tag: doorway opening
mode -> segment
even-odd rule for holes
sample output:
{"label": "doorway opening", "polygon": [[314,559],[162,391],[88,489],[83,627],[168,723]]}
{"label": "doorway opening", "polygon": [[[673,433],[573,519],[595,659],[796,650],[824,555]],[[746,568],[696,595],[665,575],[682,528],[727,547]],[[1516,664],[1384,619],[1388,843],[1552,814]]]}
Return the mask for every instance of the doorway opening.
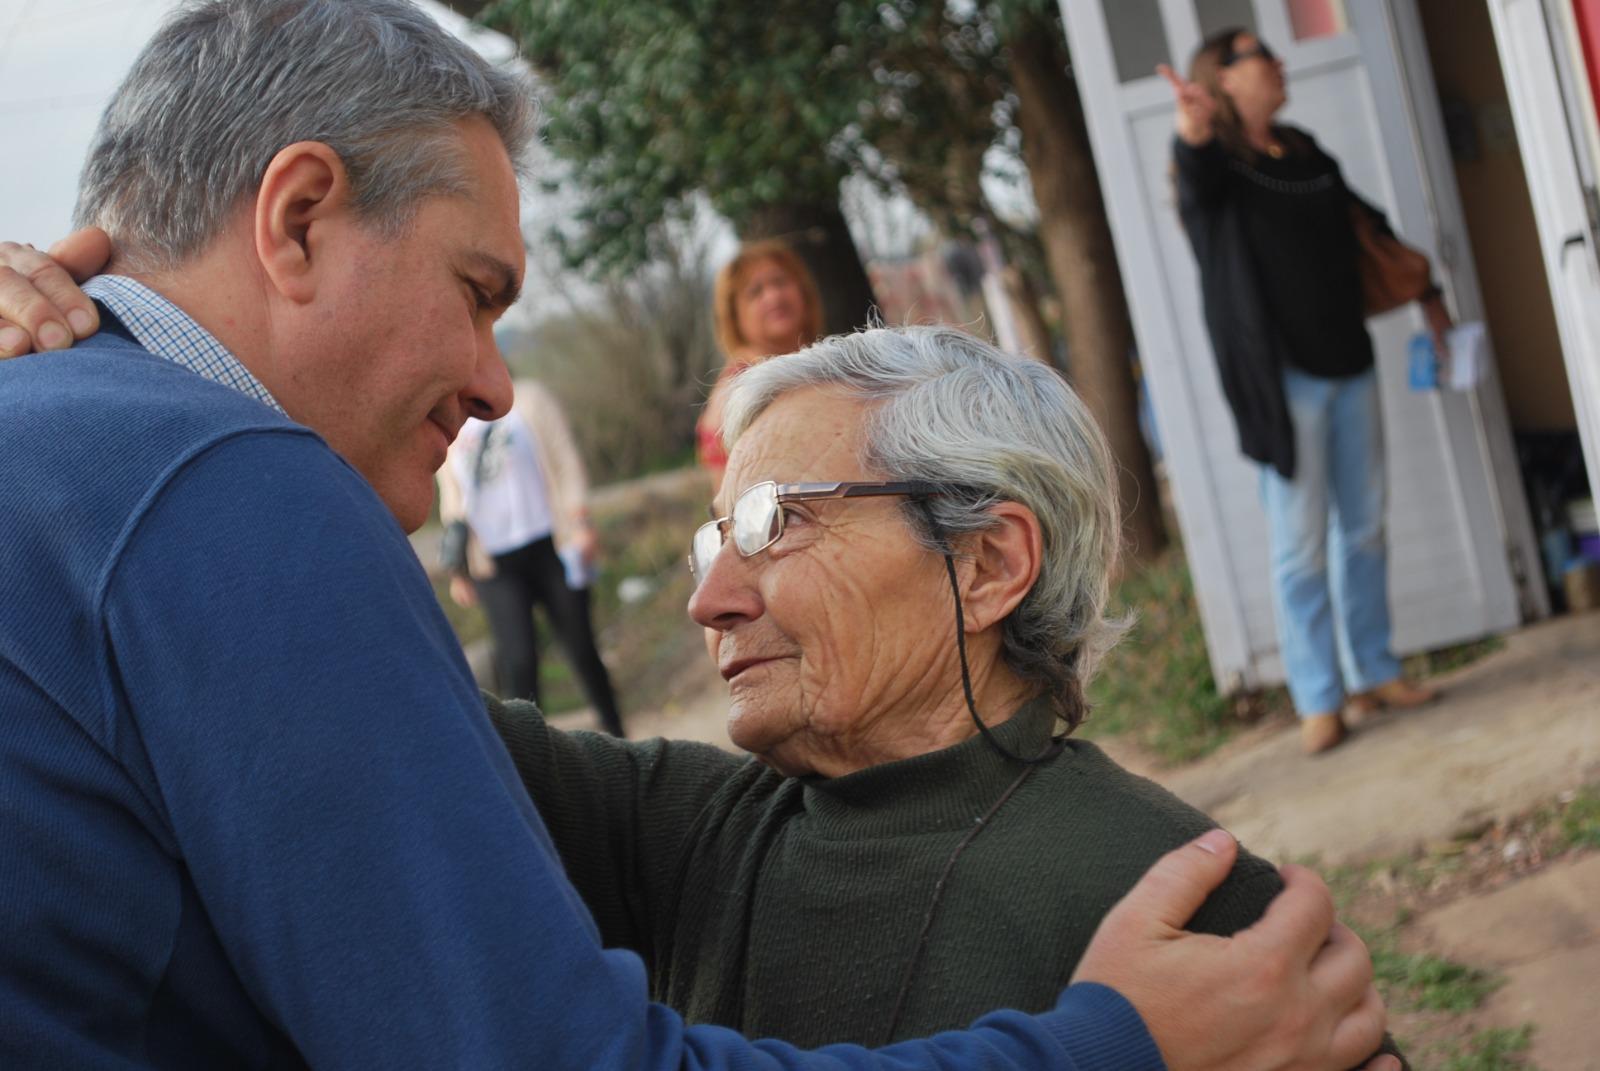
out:
{"label": "doorway opening", "polygon": [[1590,479],[1584,464],[1570,384],[1522,158],[1486,0],[1417,0],[1473,259],[1479,275],[1485,320],[1510,421],[1520,470],[1540,548],[1539,577],[1527,576],[1527,583],[1544,583],[1554,612],[1585,602],[1600,567],[1600,536]]}

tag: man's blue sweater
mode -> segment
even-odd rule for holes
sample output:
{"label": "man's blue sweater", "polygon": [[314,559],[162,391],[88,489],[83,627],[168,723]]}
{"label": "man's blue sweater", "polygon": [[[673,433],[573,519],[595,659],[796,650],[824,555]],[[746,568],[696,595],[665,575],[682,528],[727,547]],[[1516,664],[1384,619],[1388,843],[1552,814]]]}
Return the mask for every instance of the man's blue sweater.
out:
{"label": "man's blue sweater", "polygon": [[374,1067],[463,1068],[1161,1068],[1160,1058],[1132,1007],[1107,988],[1076,986],[1045,1016],[998,1013],[971,1030],[873,1053],[841,1046],[811,1054],[682,1020],[647,999],[643,965],[630,953],[604,950],[488,720],[458,646],[404,535],[365,481],[307,429],[108,332],[73,351],[0,362],[0,933],[0,1065],[7,1068]]}

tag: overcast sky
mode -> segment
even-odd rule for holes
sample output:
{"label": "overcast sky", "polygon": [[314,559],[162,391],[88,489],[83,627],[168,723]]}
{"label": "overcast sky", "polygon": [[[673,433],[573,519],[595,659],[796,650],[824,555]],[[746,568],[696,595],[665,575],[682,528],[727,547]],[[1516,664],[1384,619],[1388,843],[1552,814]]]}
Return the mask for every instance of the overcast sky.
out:
{"label": "overcast sky", "polygon": [[[177,0],[0,0],[0,142],[9,165],[0,176],[0,239],[30,242],[43,248],[69,231],[81,164],[103,109],[135,58]],[[515,54],[511,41],[473,26],[440,5],[423,0],[423,6],[494,62],[504,62]],[[560,202],[531,190],[524,198],[524,228],[536,240]],[[530,278],[529,303],[538,299],[542,289]],[[533,312],[530,304],[514,319],[526,320]]]}

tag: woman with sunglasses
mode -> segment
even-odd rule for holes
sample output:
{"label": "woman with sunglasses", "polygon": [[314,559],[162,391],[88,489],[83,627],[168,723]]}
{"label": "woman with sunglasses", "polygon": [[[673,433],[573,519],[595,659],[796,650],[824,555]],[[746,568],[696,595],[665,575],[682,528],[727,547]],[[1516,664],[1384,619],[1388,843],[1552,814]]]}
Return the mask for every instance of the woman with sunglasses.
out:
{"label": "woman with sunglasses", "polygon": [[[1303,751],[1314,755],[1339,744],[1352,723],[1382,706],[1409,708],[1434,700],[1437,691],[1406,681],[1390,648],[1382,429],[1373,346],[1366,329],[1356,220],[1390,233],[1382,215],[1347,188],[1338,163],[1305,131],[1275,120],[1287,97],[1283,63],[1258,36],[1228,29],[1209,38],[1197,52],[1187,81],[1164,65],[1158,70],[1172,85],[1177,105],[1174,166],[1180,214],[1198,263],[1205,314],[1225,396],[1233,410],[1242,452],[1260,465],[1261,495],[1267,517],[1280,651],[1300,723]],[[1438,346],[1451,320],[1432,284],[1422,300]]]}

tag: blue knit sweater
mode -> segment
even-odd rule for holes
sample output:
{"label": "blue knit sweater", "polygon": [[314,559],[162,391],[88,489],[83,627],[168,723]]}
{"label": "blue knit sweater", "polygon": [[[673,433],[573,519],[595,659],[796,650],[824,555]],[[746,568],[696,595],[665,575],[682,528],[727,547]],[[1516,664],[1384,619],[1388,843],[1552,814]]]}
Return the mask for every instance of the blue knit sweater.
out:
{"label": "blue knit sweater", "polygon": [[632,953],[602,950],[594,922],[563,875],[548,836],[490,725],[458,647],[406,538],[367,484],[316,436],[251,400],[155,357],[111,333],[72,351],[0,362],[0,1017],[0,1067],[639,1068],[890,1067],[971,1068],[1160,1069],[1160,1059],[1136,1013],[1110,989],[1079,985],[1045,1016],[997,1013],[972,1030],[877,1053],[839,1047],[811,1054],[704,1025],[686,1029],[675,1013],[647,1002],[644,969]]}

